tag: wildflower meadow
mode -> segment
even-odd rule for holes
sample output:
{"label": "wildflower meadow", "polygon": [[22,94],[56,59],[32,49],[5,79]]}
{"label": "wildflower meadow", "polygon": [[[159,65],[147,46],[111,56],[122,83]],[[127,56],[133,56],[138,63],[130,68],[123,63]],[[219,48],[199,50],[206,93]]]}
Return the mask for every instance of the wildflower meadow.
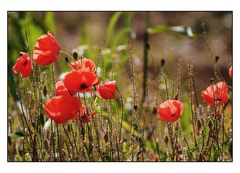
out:
{"label": "wildflower meadow", "polygon": [[233,96],[232,79],[233,75],[232,62],[232,12],[27,12],[8,12],[8,146],[8,161],[60,162],[64,161],[85,162],[201,162],[217,161],[221,162],[232,161],[232,100]]}

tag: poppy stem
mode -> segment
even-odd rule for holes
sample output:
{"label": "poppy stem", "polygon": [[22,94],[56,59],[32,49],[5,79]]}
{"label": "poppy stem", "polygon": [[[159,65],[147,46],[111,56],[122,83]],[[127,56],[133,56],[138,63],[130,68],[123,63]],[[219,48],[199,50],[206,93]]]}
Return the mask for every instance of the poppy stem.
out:
{"label": "poppy stem", "polygon": [[123,100],[122,95],[118,87],[116,86],[117,91],[120,97],[121,105],[121,115],[120,124],[119,139],[119,145],[121,143],[122,135],[122,125],[124,116],[123,107]]}
{"label": "poppy stem", "polygon": [[165,75],[161,72],[161,74],[164,80],[166,92],[167,101],[169,98],[168,90],[167,81]]}
{"label": "poppy stem", "polygon": [[145,23],[144,36],[143,40],[144,52],[143,51],[144,55],[143,60],[144,60],[143,67],[143,84],[142,82],[143,87],[143,91],[142,102],[141,101],[142,105],[145,101],[146,93],[148,91],[146,91],[148,75],[148,52],[150,47],[149,46],[149,33],[147,31],[149,20],[149,13],[145,13]]}
{"label": "poppy stem", "polygon": [[70,144],[72,148],[72,151],[74,151],[73,143],[72,142],[66,129],[63,124],[62,126],[67,137]]}
{"label": "poppy stem", "polygon": [[105,42],[105,40],[104,40],[100,43],[97,57],[97,60],[96,67],[98,67],[100,59],[100,58],[102,55],[102,48]]}
{"label": "poppy stem", "polygon": [[168,123],[167,125],[168,129],[168,134],[169,132],[170,139],[172,150],[172,161],[174,161],[175,155],[175,148],[174,139],[173,128],[173,124],[172,123]]}
{"label": "poppy stem", "polygon": [[26,46],[26,49],[28,53],[30,55],[30,59],[32,56],[32,52],[30,48],[29,38],[28,37],[28,33],[26,29],[25,30],[26,44],[25,42]]}

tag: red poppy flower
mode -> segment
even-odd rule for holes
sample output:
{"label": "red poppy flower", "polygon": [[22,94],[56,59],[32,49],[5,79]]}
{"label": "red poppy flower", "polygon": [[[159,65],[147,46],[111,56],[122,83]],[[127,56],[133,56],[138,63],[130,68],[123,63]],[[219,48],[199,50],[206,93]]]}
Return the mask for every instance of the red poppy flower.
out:
{"label": "red poppy flower", "polygon": [[76,116],[76,119],[75,120],[79,121],[79,120],[84,124],[89,123],[94,116],[96,114],[92,111],[91,111],[88,109],[87,108],[85,105],[82,105],[80,108],[79,115],[81,116]]}
{"label": "red poppy flower", "polygon": [[28,53],[21,52],[21,56],[18,58],[16,63],[13,67],[12,69],[15,74],[16,74],[20,73],[23,78],[27,77],[31,74],[32,70],[32,63],[30,57],[26,54]]}
{"label": "red poppy flower", "polygon": [[100,96],[105,99],[114,99],[116,98],[115,94],[116,88],[116,81],[110,81],[108,82],[103,83],[105,84],[100,84],[97,86],[97,90]]}
{"label": "red poppy flower", "polygon": [[229,69],[228,73],[229,73],[230,78],[232,78],[232,65]]}
{"label": "red poppy flower", "polygon": [[56,82],[55,87],[55,92],[56,96],[67,94],[67,95],[71,94],[69,95],[73,95],[76,93],[74,92],[69,93],[69,90],[66,88],[64,83],[63,80],[59,80],[61,81]]}
{"label": "red poppy flower", "polygon": [[85,58],[80,58],[80,59],[74,62],[70,63],[70,65],[73,71],[74,70],[89,71],[95,73],[96,73],[96,67],[93,61],[89,59]]}
{"label": "red poppy flower", "polygon": [[37,64],[44,66],[46,66],[55,62],[59,59],[58,58],[60,50],[60,46],[57,42],[53,36],[49,31],[46,35],[42,35],[42,36],[38,38],[37,42],[34,47],[33,58],[33,60],[37,62]]}
{"label": "red poppy flower", "polygon": [[55,96],[45,102],[44,109],[47,116],[51,119],[60,124],[65,122],[75,117],[79,111],[81,104],[80,100],[78,98],[68,95],[63,95],[59,96]]}
{"label": "red poppy flower", "polygon": [[92,91],[91,86],[93,86],[99,83],[99,82],[98,78],[96,74],[92,72],[80,71],[72,70],[74,71],[69,72],[65,77],[63,81],[66,87],[67,88],[72,92],[83,92]]}
{"label": "red poppy flower", "polygon": [[158,107],[157,111],[159,119],[166,122],[173,122],[177,120],[181,117],[183,110],[183,105],[180,101],[176,100],[167,100]]}
{"label": "red poppy flower", "polygon": [[216,105],[220,105],[225,104],[228,102],[228,90],[226,82],[219,82],[219,83],[208,86],[207,89],[206,89],[201,92],[201,95],[203,99],[203,101],[209,105],[214,106],[214,100],[216,104]]}

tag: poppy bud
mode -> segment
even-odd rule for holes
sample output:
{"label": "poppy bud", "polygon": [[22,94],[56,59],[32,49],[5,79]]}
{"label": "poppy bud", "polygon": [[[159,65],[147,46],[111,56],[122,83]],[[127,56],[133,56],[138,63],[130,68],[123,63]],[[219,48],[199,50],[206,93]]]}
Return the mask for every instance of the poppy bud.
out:
{"label": "poppy bud", "polygon": [[168,136],[167,135],[164,137],[164,141],[166,145],[168,144],[169,140]]}
{"label": "poppy bud", "polygon": [[48,87],[44,86],[43,91],[44,96],[46,97],[48,92],[47,93],[47,88]]}
{"label": "poppy bud", "polygon": [[134,105],[133,107],[136,112],[138,107],[137,106],[137,105]]}
{"label": "poppy bud", "polygon": [[161,67],[163,67],[165,63],[165,59],[161,59]]}
{"label": "poppy bud", "polygon": [[215,63],[217,63],[219,61],[220,57],[219,56],[215,56]]}
{"label": "poppy bud", "polygon": [[72,54],[74,59],[77,60],[78,56],[78,53],[75,49]]}
{"label": "poppy bud", "polygon": [[65,59],[66,63],[69,63],[69,60],[66,56]]}

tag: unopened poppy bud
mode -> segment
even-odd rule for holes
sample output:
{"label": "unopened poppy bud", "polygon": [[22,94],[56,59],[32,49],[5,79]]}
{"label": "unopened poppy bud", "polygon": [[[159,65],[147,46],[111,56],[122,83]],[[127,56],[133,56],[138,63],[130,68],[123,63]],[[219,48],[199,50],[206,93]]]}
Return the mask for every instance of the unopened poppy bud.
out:
{"label": "unopened poppy bud", "polygon": [[69,61],[67,57],[65,57],[65,58],[66,63],[70,62]]}
{"label": "unopened poppy bud", "polygon": [[136,111],[138,107],[136,106],[138,105],[134,105],[133,107],[135,111]]}
{"label": "unopened poppy bud", "polygon": [[161,59],[161,67],[163,67],[165,63],[165,59]]}
{"label": "unopened poppy bud", "polygon": [[220,57],[219,56],[215,56],[215,63],[217,63],[219,61]]}
{"label": "unopened poppy bud", "polygon": [[75,49],[72,54],[74,59],[77,60],[78,56],[78,53]]}
{"label": "unopened poppy bud", "polygon": [[164,141],[166,145],[168,144],[169,140],[168,136],[167,135],[164,137]]}
{"label": "unopened poppy bud", "polygon": [[46,97],[48,92],[47,93],[47,88],[48,87],[44,86],[43,91],[44,96]]}
{"label": "unopened poppy bud", "polygon": [[158,108],[154,107],[152,112],[154,113],[152,114],[156,114],[157,113],[157,109]]}
{"label": "unopened poppy bud", "polygon": [[150,50],[150,45],[151,44],[147,43],[147,49]]}

